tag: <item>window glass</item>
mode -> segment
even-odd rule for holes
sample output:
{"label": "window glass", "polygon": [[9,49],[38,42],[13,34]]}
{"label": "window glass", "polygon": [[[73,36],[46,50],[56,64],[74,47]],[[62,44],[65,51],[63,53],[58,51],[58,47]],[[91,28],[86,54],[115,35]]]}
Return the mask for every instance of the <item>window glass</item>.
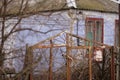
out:
{"label": "window glass", "polygon": [[95,41],[102,42],[102,38],[101,40],[102,36],[102,22],[100,21],[96,21],[95,32]]}
{"label": "window glass", "polygon": [[[86,38],[90,40],[93,40],[94,30],[93,32],[94,25],[94,21],[88,21],[87,23],[86,34]],[[94,45],[91,43],[89,44],[88,42],[87,45],[92,45],[90,46]]]}

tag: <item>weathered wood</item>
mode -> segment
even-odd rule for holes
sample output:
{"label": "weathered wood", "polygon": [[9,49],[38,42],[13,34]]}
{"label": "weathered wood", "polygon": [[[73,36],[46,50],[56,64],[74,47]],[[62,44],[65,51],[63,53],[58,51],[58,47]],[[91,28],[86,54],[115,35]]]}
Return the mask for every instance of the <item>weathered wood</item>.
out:
{"label": "weathered wood", "polygon": [[52,71],[53,59],[53,45],[52,47],[53,43],[51,39],[50,41],[51,47],[50,46],[50,51],[49,64],[49,80],[52,80],[53,78],[52,72],[54,71]]}
{"label": "weathered wood", "polygon": [[53,45],[50,44],[48,45],[41,45],[35,46],[36,49],[43,48],[49,48],[54,47],[52,48],[61,47],[66,47],[66,44],[51,44]]}
{"label": "weathered wood", "polygon": [[88,49],[90,47],[88,46],[68,46],[65,44],[53,44],[51,45],[42,45],[36,46],[36,49],[45,48],[49,48],[54,47],[52,48],[62,47],[66,47],[66,46],[72,49]]}
{"label": "weathered wood", "polygon": [[[67,65],[66,69],[67,67],[67,73],[66,71],[67,76],[67,80],[71,80],[71,73],[70,64],[70,60],[71,59],[67,58],[67,62],[65,63],[67,63],[66,67]],[[66,46],[67,44],[66,49],[66,55],[70,56],[68,55],[70,55],[70,50],[69,45],[70,47],[69,42],[70,39],[68,34],[66,34]]]}
{"label": "weathered wood", "polygon": [[42,44],[47,41],[49,41],[63,34],[64,32],[65,34],[64,30],[63,32],[61,32],[56,35],[46,39],[46,40],[41,41],[30,47],[34,48],[33,49],[40,45],[41,44]]}
{"label": "weathered wood", "polygon": [[114,56],[115,58],[114,51],[114,47],[112,47],[111,50],[111,80],[115,80],[115,67]]}
{"label": "weathered wood", "polygon": [[94,41],[92,41],[88,39],[78,36],[74,34],[68,33],[69,35],[80,39],[86,41],[98,44],[99,45],[104,46],[108,48],[110,48],[112,47],[108,45],[100,42]]}
{"label": "weathered wood", "polygon": [[71,46],[68,48],[73,49],[89,49],[90,46]]}
{"label": "weathered wood", "polygon": [[[25,58],[24,65],[23,69],[25,69],[29,67],[30,67],[30,64],[31,66],[33,62],[33,58],[32,49],[30,47],[29,48],[27,43],[26,47],[26,51]],[[25,74],[24,74],[26,78],[25,79],[29,80],[33,80],[33,75],[32,71],[33,73],[33,68],[32,67],[28,70],[30,71],[25,72]],[[26,75],[27,75],[27,76],[26,77]]]}
{"label": "weathered wood", "polygon": [[89,57],[88,61],[89,65],[89,80],[92,80],[92,47],[90,47],[89,50]]}

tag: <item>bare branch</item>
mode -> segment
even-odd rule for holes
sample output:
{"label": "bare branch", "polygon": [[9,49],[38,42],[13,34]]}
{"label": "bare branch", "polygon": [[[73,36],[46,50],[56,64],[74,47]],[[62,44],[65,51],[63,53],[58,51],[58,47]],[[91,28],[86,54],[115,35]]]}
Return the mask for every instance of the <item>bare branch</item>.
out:
{"label": "bare branch", "polygon": [[26,30],[35,32],[39,33],[46,34],[50,32],[60,30],[64,30],[62,29],[51,29],[44,32],[42,31],[37,30],[30,28],[19,28],[21,29],[17,29],[12,32],[13,33],[17,32],[24,31]]}

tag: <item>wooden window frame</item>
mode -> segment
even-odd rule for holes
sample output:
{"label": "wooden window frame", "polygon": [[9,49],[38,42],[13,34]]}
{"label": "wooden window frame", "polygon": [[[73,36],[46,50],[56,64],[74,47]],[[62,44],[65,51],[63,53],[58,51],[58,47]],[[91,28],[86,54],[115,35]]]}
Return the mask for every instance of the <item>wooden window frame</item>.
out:
{"label": "wooden window frame", "polygon": [[[102,21],[102,31],[101,36],[102,34],[101,39],[101,43],[103,43],[104,37],[104,19],[102,18],[95,18],[87,17],[85,23],[85,35],[87,39],[87,22],[89,21],[93,21],[94,23],[94,27],[95,29],[95,22],[98,21]],[[94,32],[93,30],[94,34],[93,36],[95,36],[95,35],[95,31],[93,28]],[[94,38],[93,40],[95,41],[95,37]]]}

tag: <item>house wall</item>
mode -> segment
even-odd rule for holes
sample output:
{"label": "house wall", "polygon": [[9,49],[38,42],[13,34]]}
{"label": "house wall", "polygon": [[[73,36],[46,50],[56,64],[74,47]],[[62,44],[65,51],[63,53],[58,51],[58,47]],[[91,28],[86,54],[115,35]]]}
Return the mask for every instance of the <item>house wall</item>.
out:
{"label": "house wall", "polygon": [[[56,34],[62,31],[68,30],[70,25],[70,18],[67,13],[66,11],[60,11],[56,12],[52,13],[54,12],[48,12],[35,15],[27,17],[22,20],[20,25],[19,26],[23,28],[28,27],[26,28],[31,28],[37,31],[40,31],[32,34],[31,35],[33,36],[28,35],[30,36],[27,36],[28,32],[26,31],[21,33],[21,35],[24,34],[23,36],[25,36],[26,40],[27,43],[31,45],[32,44],[34,44],[38,42],[39,41],[43,40]],[[32,37],[35,36],[35,38]]]}
{"label": "house wall", "polygon": [[114,45],[114,41],[115,27],[115,20],[118,19],[118,14],[112,13],[97,12],[95,11],[81,11],[84,12],[80,15],[84,15],[83,16],[82,20],[79,21],[80,29],[81,32],[82,30],[82,33],[80,33],[80,36],[85,36],[85,30],[84,32],[85,28],[83,25],[85,25],[85,21],[86,17],[99,18],[103,18],[104,22],[104,30],[103,35],[104,33],[103,41],[105,44]]}
{"label": "house wall", "polygon": [[[30,46],[39,42],[46,39],[47,38],[51,37],[57,34],[62,31],[69,30],[69,28],[68,28],[70,25],[70,18],[67,13],[66,11],[59,11],[54,13],[52,12],[53,13],[47,12],[48,13],[43,13],[36,15],[30,16],[23,19],[22,20],[20,24],[17,26],[20,28],[33,28],[31,29],[35,30],[35,32],[23,31],[18,33],[20,34],[17,35],[22,36],[21,39],[24,40],[24,43],[18,42],[20,41],[16,39],[16,44],[17,42],[16,46],[19,46],[20,43],[20,46],[26,46],[24,45],[28,43],[29,45]],[[22,60],[18,58],[19,59],[15,59],[14,61],[14,65],[16,69],[17,73],[18,72],[22,69],[23,65],[23,60]],[[44,62],[45,63],[40,66],[39,67],[43,69],[49,68],[48,67],[47,61],[46,63]],[[47,56],[47,59],[49,59],[49,54],[45,56]],[[57,64],[55,65],[60,65],[61,64]],[[38,54],[40,54],[39,52]],[[58,67],[60,66],[56,66]]]}
{"label": "house wall", "polygon": [[[78,25],[79,36],[85,37],[85,20],[87,17],[98,18],[103,18],[104,22],[104,34],[103,41],[105,44],[114,45],[114,42],[115,20],[118,19],[118,15],[114,13],[108,13],[93,11],[78,10],[76,11],[74,10],[70,11],[72,10],[67,10],[65,11],[51,12],[51,13],[49,12],[41,14],[31,16],[24,19],[22,21],[20,25],[22,27],[30,27],[38,30],[42,33],[41,34],[37,40],[36,39],[29,36],[29,38],[25,39],[28,41],[26,42],[31,44],[31,41],[30,40],[32,39],[33,44],[37,42],[38,41],[46,39],[48,37],[53,36],[53,35],[65,30],[66,30],[70,31],[71,21],[73,21],[75,22],[71,25],[74,26],[74,32],[72,33],[77,34],[77,27]],[[74,17],[75,18],[71,18],[71,14],[70,16],[71,13]],[[49,31],[48,33],[43,33],[46,32]],[[80,15],[79,13],[81,11]]]}

